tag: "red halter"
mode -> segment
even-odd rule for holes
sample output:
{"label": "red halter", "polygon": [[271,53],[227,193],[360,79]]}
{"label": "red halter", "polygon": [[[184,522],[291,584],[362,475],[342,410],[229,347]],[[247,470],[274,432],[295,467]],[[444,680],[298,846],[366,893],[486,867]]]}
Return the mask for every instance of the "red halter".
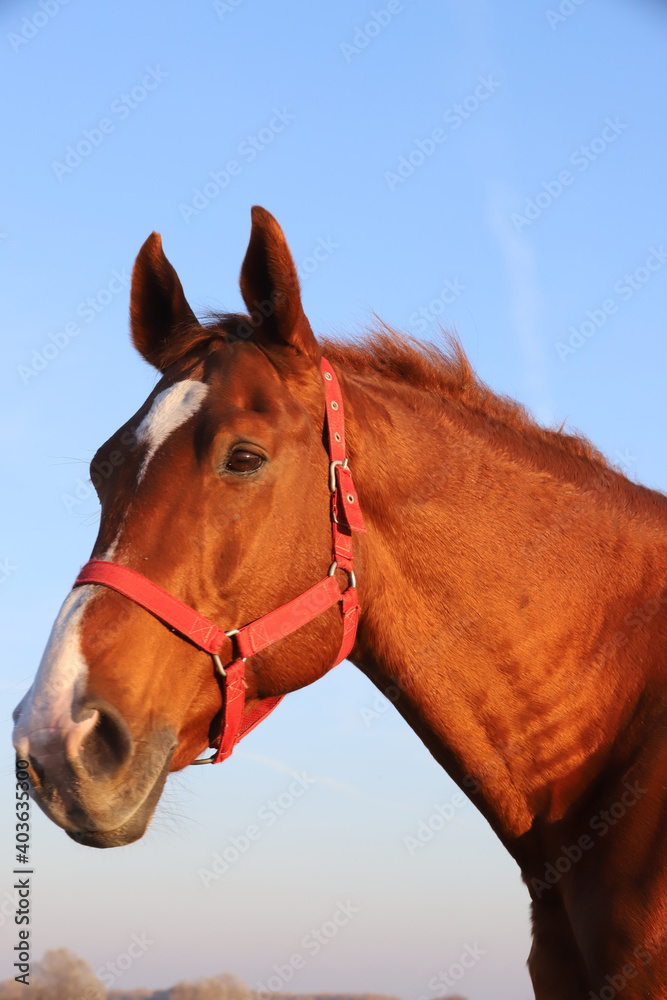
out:
{"label": "red halter", "polygon": [[[334,665],[342,661],[354,646],[359,610],[353,564],[352,532],[366,532],[352,476],[345,453],[343,402],[338,380],[330,364],[323,357],[321,365],[325,388],[333,544],[332,562],[327,577],[285,605],[238,629],[225,631],[139,573],[116,563],[95,559],[90,560],[81,570],[73,586],[97,584],[111,588],[138,604],[199,648],[212,656],[216,668],[224,680],[224,714],[219,735],[212,744],[218,752],[205,760],[195,760],[194,764],[217,763],[229,757],[236,743],[259,724],[282,701],[282,695],[261,700],[253,710],[244,715],[245,701],[245,662],[247,658],[290,634],[340,601],[343,624],[342,643]],[[232,638],[239,655],[227,667],[223,667],[219,654],[227,637]],[[342,593],[335,578],[337,567],[348,574],[348,586]]]}

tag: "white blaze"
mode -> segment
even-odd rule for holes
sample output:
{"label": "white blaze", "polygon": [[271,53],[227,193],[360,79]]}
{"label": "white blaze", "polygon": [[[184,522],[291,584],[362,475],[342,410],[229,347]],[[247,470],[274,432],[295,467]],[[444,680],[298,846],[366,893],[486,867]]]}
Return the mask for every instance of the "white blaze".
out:
{"label": "white blaze", "polygon": [[[29,753],[38,759],[51,754],[61,755],[64,741],[68,756],[74,756],[82,741],[95,725],[99,714],[95,711],[87,718],[78,722],[72,718],[78,700],[85,695],[89,669],[81,649],[81,622],[87,605],[100,589],[94,585],[83,585],[73,590],[67,597],[55,622],[34,681],[20,704],[13,739],[19,756],[26,757]],[[209,389],[200,381],[183,380],[158,394],[136,432],[136,443],[147,446],[137,478],[141,482],[151,458],[171,433],[198,411]],[[122,530],[102,559],[110,560],[120,544]]]}
{"label": "white blaze", "polygon": [[39,759],[54,750],[64,736],[70,746],[73,739],[78,745],[93,727],[97,718],[97,712],[77,724],[72,717],[73,707],[78,696],[85,692],[88,673],[87,665],[81,651],[80,636],[80,624],[86,606],[95,594],[96,588],[91,585],[84,585],[73,590],[67,597],[55,622],[34,681],[20,705],[20,714],[14,730],[14,743],[20,756],[26,756],[28,752]]}
{"label": "white blaze", "polygon": [[169,435],[198,411],[208,391],[208,386],[200,381],[184,380],[173,385],[156,396],[149,411],[141,422],[136,432],[136,438],[138,445],[148,445],[138,475],[138,483],[142,481],[149,463],[157,450],[162,445]]}

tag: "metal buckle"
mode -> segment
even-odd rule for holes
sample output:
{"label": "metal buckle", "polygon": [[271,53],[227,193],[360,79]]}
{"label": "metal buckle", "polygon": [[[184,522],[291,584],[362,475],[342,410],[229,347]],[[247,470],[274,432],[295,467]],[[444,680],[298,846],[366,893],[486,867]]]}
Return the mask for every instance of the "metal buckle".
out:
{"label": "metal buckle", "polygon": [[329,487],[331,493],[335,493],[337,489],[335,469],[339,465],[346,469],[349,469],[347,456],[343,461],[337,460],[331,461],[329,467]]}
{"label": "metal buckle", "polygon": [[[356,579],[353,569],[347,570],[342,570],[347,573],[348,579],[348,587],[356,588]],[[333,577],[337,571],[338,567],[337,561],[334,560],[331,564],[328,571],[328,576]]]}

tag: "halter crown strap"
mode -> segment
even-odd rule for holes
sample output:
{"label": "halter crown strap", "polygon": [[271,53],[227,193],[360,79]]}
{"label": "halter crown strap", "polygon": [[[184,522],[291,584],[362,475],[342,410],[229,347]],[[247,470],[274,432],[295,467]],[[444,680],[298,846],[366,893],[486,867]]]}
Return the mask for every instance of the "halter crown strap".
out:
{"label": "halter crown strap", "polygon": [[[245,659],[281,640],[340,602],[343,625],[341,647],[333,665],[339,664],[352,650],[356,634],[359,610],[353,565],[352,532],[366,532],[352,476],[345,453],[345,436],[342,393],[334,369],[322,358],[321,365],[325,391],[332,529],[332,564],[325,578],[289,602],[237,630],[226,631],[143,575],[125,566],[105,560],[93,559],[86,563],[75,580],[74,587],[89,584],[106,586],[136,603],[197,647],[211,655],[217,670],[224,680],[224,714],[220,734],[212,744],[218,748],[214,756],[194,763],[220,762],[230,756],[236,743],[259,724],[283,700],[281,695],[260,700],[250,711],[245,711]],[[225,641],[233,636],[239,655],[224,668],[220,656]],[[348,573],[348,586],[342,593],[335,577],[337,567]]]}

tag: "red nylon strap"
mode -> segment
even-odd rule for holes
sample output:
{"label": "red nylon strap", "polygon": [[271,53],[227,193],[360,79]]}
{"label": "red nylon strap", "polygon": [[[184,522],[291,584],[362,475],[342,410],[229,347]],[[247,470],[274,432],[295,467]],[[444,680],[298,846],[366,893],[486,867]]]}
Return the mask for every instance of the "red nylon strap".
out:
{"label": "red nylon strap", "polygon": [[[219,748],[213,762],[219,763],[231,756],[235,745],[259,725],[276,707],[283,700],[283,696],[274,696],[260,700],[254,708],[244,714],[245,702],[245,664],[241,658],[225,669],[229,680],[226,685],[225,717],[220,736],[213,743]],[[227,709],[227,699],[231,700]]]}
{"label": "red nylon strap", "polygon": [[218,654],[226,638],[225,632],[206,618],[159,586],[134,570],[116,563],[93,559],[82,568],[77,577],[74,586],[91,583],[103,585],[118,592],[136,603],[190,640],[201,649],[211,654]]}
{"label": "red nylon strap", "polygon": [[343,625],[343,636],[340,650],[333,666],[335,666],[348,656],[353,647],[356,635],[359,609],[356,587],[351,586],[343,593],[342,603]]}
{"label": "red nylon strap", "polygon": [[[326,359],[321,358],[321,368],[324,379],[329,453],[330,462],[335,464],[336,489],[334,503],[336,518],[334,522],[334,542],[337,529],[365,532],[365,527],[352,477],[351,471],[344,465],[346,461],[344,416],[342,395],[337,377],[334,370]],[[351,559],[351,544],[349,550]]]}
{"label": "red nylon strap", "polygon": [[342,507],[343,518],[338,521],[348,526],[353,531],[365,533],[365,527],[354,485],[351,469],[340,465],[335,468],[337,487],[337,496],[339,500],[339,512]]}
{"label": "red nylon strap", "polygon": [[[234,745],[269,715],[282,699],[282,695],[263,699],[244,717],[245,692],[244,659],[287,636],[345,598],[334,577],[328,577],[287,604],[243,627],[236,635],[241,656],[225,669],[225,702],[222,738],[216,741],[219,747],[215,762],[220,762],[231,755]],[[95,584],[107,586],[130,599],[192,641],[194,645],[211,654],[218,654],[227,636],[224,631],[152,581],[128,567],[94,558],[84,566],[73,585]],[[344,632],[343,645],[346,646],[347,616],[343,610]],[[340,662],[352,647],[348,649],[336,662]]]}
{"label": "red nylon strap", "polygon": [[[76,579],[74,586],[92,583],[107,586],[132,600],[190,640],[201,649],[212,654],[218,654],[227,636],[225,631],[159,586],[130,568],[111,562],[93,559],[82,568]],[[245,658],[280,640],[310,621],[343,599],[335,577],[326,578],[287,604],[243,627],[236,635],[241,656]]]}
{"label": "red nylon strap", "polygon": [[248,657],[287,636],[337,603],[342,599],[341,590],[335,578],[327,576],[317,584],[293,600],[240,629],[236,637],[241,655]]}
{"label": "red nylon strap", "polygon": [[[220,734],[213,743],[218,749],[215,762],[227,759],[238,741],[258,725],[283,700],[280,695],[260,700],[250,711],[245,713],[245,659],[292,633],[341,601],[343,628],[341,646],[334,665],[342,661],[351,651],[355,641],[359,608],[352,570],[353,556],[351,531],[366,532],[351,472],[346,464],[342,393],[335,372],[326,360],[322,358],[321,367],[324,381],[332,495],[332,514],[333,558],[339,567],[348,572],[350,585],[342,594],[333,573],[288,603],[244,626],[235,633],[240,656],[224,669],[225,688],[224,715]],[[201,649],[217,657],[227,637],[225,631],[159,586],[129,567],[93,558],[82,568],[73,586],[96,584],[108,587],[138,604]]]}
{"label": "red nylon strap", "polygon": [[225,689],[224,724],[222,728],[218,752],[215,759],[216,763],[227,759],[231,754],[237,741],[240,737],[239,733],[243,717],[245,701],[245,664],[243,659],[238,659],[226,668]]}

